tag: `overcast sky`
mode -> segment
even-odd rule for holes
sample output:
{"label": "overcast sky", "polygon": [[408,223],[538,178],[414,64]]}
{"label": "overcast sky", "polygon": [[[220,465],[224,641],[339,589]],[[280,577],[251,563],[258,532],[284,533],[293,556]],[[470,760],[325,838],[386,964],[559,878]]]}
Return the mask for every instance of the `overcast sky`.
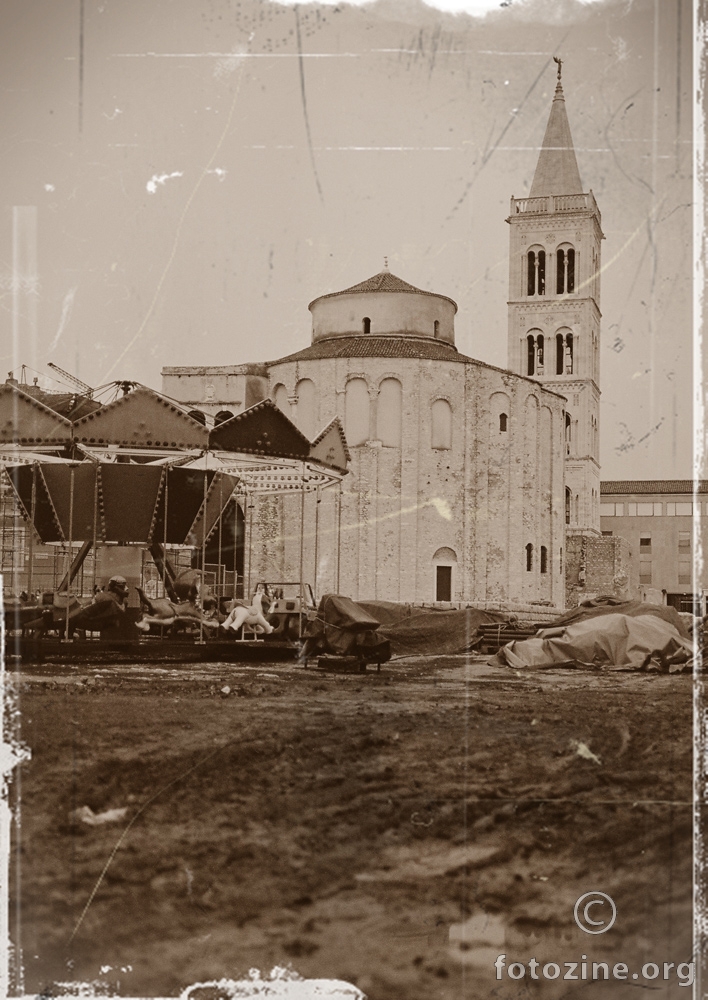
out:
{"label": "overcast sky", "polygon": [[[691,307],[692,29],[690,0],[514,1],[485,15],[451,14],[412,1],[386,0],[366,5],[284,5],[252,0],[83,0],[76,0],[22,0],[0,10],[0,181],[4,204],[0,229],[0,350],[6,371],[23,363],[43,374],[51,360],[94,386],[122,377],[160,388],[163,365],[235,364],[276,358],[310,343],[309,300],[378,273],[387,254],[391,270],[409,282],[457,300],[456,339],[460,351],[496,365],[507,365],[508,198],[528,194],[555,87],[554,53],[562,56],[565,99],[584,189],[595,192],[603,222],[602,333],[602,478],[681,478],[691,476]],[[13,295],[13,206],[36,206],[37,288],[31,283],[33,213],[19,212],[14,262],[25,270]]]}

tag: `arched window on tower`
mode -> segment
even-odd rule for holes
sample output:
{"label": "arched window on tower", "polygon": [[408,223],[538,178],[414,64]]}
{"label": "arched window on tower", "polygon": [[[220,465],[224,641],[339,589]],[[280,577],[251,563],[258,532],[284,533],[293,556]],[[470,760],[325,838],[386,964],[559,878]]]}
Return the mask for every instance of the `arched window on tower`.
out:
{"label": "arched window on tower", "polygon": [[556,374],[561,376],[564,372],[564,356],[565,352],[564,335],[561,333],[556,333]]}
{"label": "arched window on tower", "polygon": [[533,565],[533,545],[530,543],[528,543],[525,548],[526,558],[526,569],[528,572],[532,571]]}
{"label": "arched window on tower", "polygon": [[434,323],[434,337],[437,338],[439,337],[439,333],[440,325],[439,320],[435,320]]}
{"label": "arched window on tower", "polygon": [[569,487],[565,487],[565,522],[567,525],[571,523],[571,491]]}
{"label": "arched window on tower", "polygon": [[501,413],[499,416],[499,432],[506,432],[508,424],[508,418],[506,413]]}
{"label": "arched window on tower", "polygon": [[362,329],[364,334],[369,334],[371,331],[371,319],[368,317],[364,317],[362,321]]}
{"label": "arched window on tower", "polygon": [[386,378],[380,383],[377,405],[377,432],[376,436],[381,442],[384,447],[401,447],[401,407],[402,387],[400,382],[394,378]]}
{"label": "arched window on tower", "polygon": [[547,546],[541,546],[540,553],[540,572],[543,574],[547,573],[548,566],[547,565]]}
{"label": "arched window on tower", "polygon": [[574,338],[572,333],[568,333],[565,338],[565,370],[566,374],[573,374],[574,366]]}
{"label": "arched window on tower", "polygon": [[571,451],[572,420],[570,415],[567,411],[565,414],[565,445],[566,455],[569,456]]}
{"label": "arched window on tower", "polygon": [[369,437],[369,396],[367,382],[362,378],[352,378],[346,384],[345,407],[345,434],[348,445],[353,446],[365,444]]}
{"label": "arched window on tower", "polygon": [[526,338],[527,346],[527,373],[529,376],[534,375],[543,375],[544,371],[544,336],[540,331],[534,330],[529,333]]}
{"label": "arched window on tower", "polygon": [[527,295],[532,296],[545,294],[545,277],[546,257],[545,250],[538,248],[527,251]]}
{"label": "arched window on tower", "polygon": [[433,401],[431,408],[431,447],[434,449],[451,449],[452,427],[452,410],[449,402],[444,399],[437,399]]}
{"label": "arched window on tower", "polygon": [[572,293],[575,289],[575,249],[568,245],[565,245],[557,249],[556,258],[556,290],[557,294]]}

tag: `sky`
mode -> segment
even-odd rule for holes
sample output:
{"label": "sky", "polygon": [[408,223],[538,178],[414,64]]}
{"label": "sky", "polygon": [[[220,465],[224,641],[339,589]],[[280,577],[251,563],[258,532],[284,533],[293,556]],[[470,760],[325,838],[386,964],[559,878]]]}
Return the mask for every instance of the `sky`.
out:
{"label": "sky", "polygon": [[95,387],[122,378],[161,388],[161,367],[269,361],[308,345],[312,328],[308,301],[352,285],[389,266],[401,279],[457,301],[456,344],[461,353],[506,367],[509,199],[528,194],[557,79],[553,55],[562,56],[566,105],[584,189],[594,190],[603,225],[601,462],[603,479],[690,478],[692,466],[692,28],[690,0],[507,0],[505,5],[455,0],[456,14],[412,0],[289,5],[253,0],[26,0],[0,7],[0,191],[0,356],[7,372],[23,364],[47,386],[50,360]]}

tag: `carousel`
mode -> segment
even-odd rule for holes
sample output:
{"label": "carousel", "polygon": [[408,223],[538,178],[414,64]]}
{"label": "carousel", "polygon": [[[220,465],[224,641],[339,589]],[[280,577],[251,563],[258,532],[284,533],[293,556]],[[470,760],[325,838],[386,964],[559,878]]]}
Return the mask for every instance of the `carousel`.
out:
{"label": "carousel", "polygon": [[341,487],[350,455],[337,417],[311,442],[269,398],[210,428],[177,403],[142,385],[118,382],[123,395],[104,404],[82,396],[55,406],[50,395],[11,380],[0,386],[0,474],[2,478],[2,562],[5,656],[26,662],[49,659],[67,662],[125,660],[226,661],[287,658],[298,654],[307,613],[316,606],[316,595],[301,574],[298,581],[269,581],[268,607],[263,607],[261,588],[256,599],[251,574],[251,527],[249,515],[256,494],[302,494],[312,492]]}

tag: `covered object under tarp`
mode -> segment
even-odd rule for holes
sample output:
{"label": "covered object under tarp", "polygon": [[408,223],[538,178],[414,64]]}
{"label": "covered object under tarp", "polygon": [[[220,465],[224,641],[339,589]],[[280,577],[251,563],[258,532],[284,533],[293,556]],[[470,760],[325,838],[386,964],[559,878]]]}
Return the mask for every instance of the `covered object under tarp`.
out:
{"label": "covered object under tarp", "polygon": [[377,633],[390,640],[393,655],[416,655],[435,654],[452,655],[466,652],[473,648],[479,638],[479,626],[483,624],[506,621],[510,615],[499,612],[489,612],[471,608],[456,610],[446,610],[431,608],[419,608],[411,605],[388,602],[359,602],[359,606],[382,623]]}
{"label": "covered object under tarp", "polygon": [[380,622],[349,598],[341,595],[326,594],[321,598],[315,619],[308,621],[305,644],[301,655],[304,660],[321,653],[342,656],[355,656],[375,662],[384,662],[391,657],[389,642],[378,632]]}
{"label": "covered object under tarp", "polygon": [[624,601],[612,596],[600,596],[596,598],[585,601],[577,607],[570,610],[555,620],[554,627],[568,625],[583,620],[609,614],[620,614],[632,617],[647,615],[652,615],[673,625],[681,635],[687,638],[689,633],[683,620],[675,608],[669,606],[637,601]]}
{"label": "covered object under tarp", "polygon": [[580,620],[565,626],[542,629],[535,638],[507,643],[489,662],[519,669],[542,669],[566,667],[619,669],[624,670],[676,670],[688,662],[693,652],[691,642],[679,633],[675,626],[654,615],[631,616],[615,613]]}

